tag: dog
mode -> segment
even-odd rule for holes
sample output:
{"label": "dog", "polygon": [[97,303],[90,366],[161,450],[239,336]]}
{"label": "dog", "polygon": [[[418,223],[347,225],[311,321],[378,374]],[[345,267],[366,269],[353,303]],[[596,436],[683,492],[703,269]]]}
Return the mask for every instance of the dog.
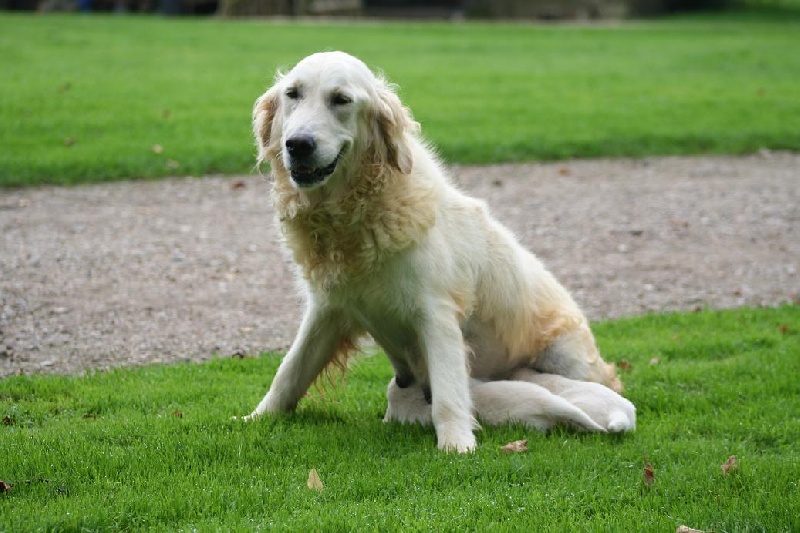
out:
{"label": "dog", "polygon": [[285,245],[296,264],[307,302],[296,338],[281,363],[269,390],[247,419],[294,409],[315,379],[330,365],[343,366],[364,335],[370,335],[387,353],[400,388],[416,384],[431,391],[433,421],[439,449],[470,453],[476,446],[469,379],[503,380],[522,367],[622,389],[613,366],[602,360],[585,316],[567,291],[534,255],[525,250],[505,227],[494,219],[484,202],[468,197],[452,184],[432,149],[420,138],[420,127],[388,82],[355,57],[342,52],[325,52],[307,56],[287,73],[277,75],[274,83],[255,103],[252,120],[259,164],[270,162],[272,181],[271,195]]}
{"label": "dog", "polygon": [[[592,432],[607,432],[606,428],[599,424],[586,413],[565,399],[534,383],[504,380],[487,382],[471,379],[470,390],[476,417],[482,422],[489,425],[498,425],[506,423],[520,423],[529,429],[545,432],[560,424],[580,430]],[[383,422],[416,423],[429,426],[432,422],[432,409],[422,388],[418,386],[399,387],[396,382],[396,378],[391,378],[387,390],[388,406]]]}

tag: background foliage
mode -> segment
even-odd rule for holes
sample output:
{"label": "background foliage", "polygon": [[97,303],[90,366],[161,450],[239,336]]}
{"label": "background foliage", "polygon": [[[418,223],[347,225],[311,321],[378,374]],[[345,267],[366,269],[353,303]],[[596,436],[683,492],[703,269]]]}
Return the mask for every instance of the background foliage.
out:
{"label": "background foliage", "polygon": [[402,96],[448,163],[482,163],[577,157],[752,152],[762,148],[800,150],[800,56],[797,52],[800,17],[733,13],[729,15],[699,16],[595,26],[506,24],[376,23],[337,23],[170,19],[146,17],[0,15],[0,124],[0,185],[102,181],[110,179],[251,172],[254,160],[250,128],[251,103],[270,85],[276,67],[289,67],[312,51],[342,48],[361,57],[400,85]]}

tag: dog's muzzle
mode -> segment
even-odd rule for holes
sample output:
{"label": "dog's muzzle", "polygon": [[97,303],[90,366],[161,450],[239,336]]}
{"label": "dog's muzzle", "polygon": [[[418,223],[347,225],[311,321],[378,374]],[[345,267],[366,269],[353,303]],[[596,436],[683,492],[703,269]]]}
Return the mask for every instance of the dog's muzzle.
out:
{"label": "dog's muzzle", "polygon": [[305,187],[313,185],[321,182],[335,171],[339,161],[343,155],[344,149],[342,149],[333,161],[328,165],[324,167],[313,168],[299,165],[292,168],[290,172],[292,179],[298,186]]}
{"label": "dog's muzzle", "polygon": [[308,187],[321,182],[334,172],[344,152],[344,146],[339,152],[332,162],[326,166],[314,167],[307,164],[308,161],[313,161],[313,156],[316,149],[316,143],[312,137],[301,136],[291,138],[286,141],[286,148],[292,162],[290,172],[293,181],[300,187]]}

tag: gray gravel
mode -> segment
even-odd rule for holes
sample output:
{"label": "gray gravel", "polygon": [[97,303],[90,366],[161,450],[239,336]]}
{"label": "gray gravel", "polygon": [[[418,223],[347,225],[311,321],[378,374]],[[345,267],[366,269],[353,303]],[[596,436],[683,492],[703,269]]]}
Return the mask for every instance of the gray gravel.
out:
{"label": "gray gravel", "polygon": [[[248,176],[205,178],[0,191],[0,375],[42,372],[74,373],[129,364],[190,360],[285,349],[291,340],[302,309],[289,261],[279,248],[265,178]],[[592,320],[659,311],[800,303],[800,154],[766,153],[745,157],[654,158],[642,160],[591,160],[539,164],[452,168],[463,189],[487,200],[496,216],[512,228],[574,293]]]}

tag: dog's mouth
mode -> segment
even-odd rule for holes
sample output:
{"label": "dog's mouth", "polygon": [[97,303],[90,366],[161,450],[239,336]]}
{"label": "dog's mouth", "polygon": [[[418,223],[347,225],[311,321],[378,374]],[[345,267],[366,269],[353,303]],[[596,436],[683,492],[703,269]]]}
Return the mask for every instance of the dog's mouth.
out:
{"label": "dog's mouth", "polygon": [[290,172],[293,181],[300,187],[309,187],[317,184],[323,181],[334,172],[345,151],[345,147],[343,147],[331,163],[326,166],[314,168],[300,165],[293,167]]}

